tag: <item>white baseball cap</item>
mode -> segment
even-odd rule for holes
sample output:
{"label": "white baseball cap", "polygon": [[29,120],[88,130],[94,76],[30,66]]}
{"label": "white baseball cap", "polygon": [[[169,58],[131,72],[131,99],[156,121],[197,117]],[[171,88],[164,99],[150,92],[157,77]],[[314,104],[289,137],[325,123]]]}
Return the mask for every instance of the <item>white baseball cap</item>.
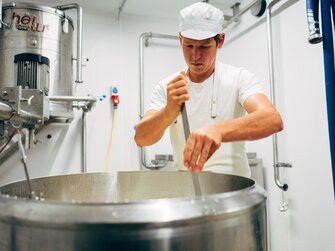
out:
{"label": "white baseball cap", "polygon": [[223,29],[224,16],[222,11],[205,2],[199,2],[191,5],[181,10],[179,18],[180,22],[179,26],[179,30],[182,36],[192,39],[199,40],[210,38],[222,33]]}

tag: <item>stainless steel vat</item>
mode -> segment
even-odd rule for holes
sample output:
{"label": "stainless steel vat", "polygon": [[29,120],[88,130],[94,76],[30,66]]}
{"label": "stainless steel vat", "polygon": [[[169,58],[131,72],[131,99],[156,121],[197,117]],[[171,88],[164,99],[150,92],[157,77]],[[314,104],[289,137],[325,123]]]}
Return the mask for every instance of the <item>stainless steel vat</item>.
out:
{"label": "stainless steel vat", "polygon": [[[64,12],[54,8],[27,3],[8,3],[2,5],[2,19],[5,24],[0,29],[0,89],[3,87],[16,87],[16,76],[14,59],[15,55],[23,53],[35,53],[47,58],[50,60],[50,71],[49,96],[72,96],[73,92],[73,79],[72,75],[73,67],[73,24],[71,19],[66,16]],[[52,101],[50,104],[50,115],[53,117],[58,117],[71,120],[73,117],[72,102],[66,102]]]}
{"label": "stainless steel vat", "polygon": [[0,188],[0,251],[12,250],[46,250],[50,251],[57,250],[91,250],[171,250],[175,251],[184,250],[200,251],[215,250],[226,251],[267,250],[266,205],[265,191],[252,180],[237,176],[204,172],[199,176],[203,196],[194,196],[191,174],[186,172],[152,171],[98,173],[75,174],[32,179],[32,189],[38,194],[43,193],[44,201],[29,200],[24,198],[27,194],[26,182],[22,181],[9,184]]}

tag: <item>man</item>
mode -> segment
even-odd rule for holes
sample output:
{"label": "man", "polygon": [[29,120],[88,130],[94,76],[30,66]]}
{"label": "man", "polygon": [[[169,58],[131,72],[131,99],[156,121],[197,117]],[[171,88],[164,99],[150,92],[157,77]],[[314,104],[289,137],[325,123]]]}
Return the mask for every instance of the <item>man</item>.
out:
{"label": "man", "polygon": [[[160,82],[155,88],[147,111],[144,117],[136,127],[135,140],[138,146],[146,146],[156,143],[163,135],[165,130],[169,127],[172,146],[174,153],[174,165],[177,170],[186,169],[199,173],[203,170],[250,177],[250,170],[245,152],[244,141],[249,140],[254,140],[266,137],[283,129],[283,124],[280,115],[262,91],[262,87],[254,76],[246,70],[221,63],[216,60],[217,51],[224,44],[224,36],[222,32],[223,12],[207,3],[200,2],[191,5],[180,11],[180,42],[185,60],[188,68],[175,74]],[[185,144],[185,142],[181,112],[182,103],[186,104],[191,133]]]}

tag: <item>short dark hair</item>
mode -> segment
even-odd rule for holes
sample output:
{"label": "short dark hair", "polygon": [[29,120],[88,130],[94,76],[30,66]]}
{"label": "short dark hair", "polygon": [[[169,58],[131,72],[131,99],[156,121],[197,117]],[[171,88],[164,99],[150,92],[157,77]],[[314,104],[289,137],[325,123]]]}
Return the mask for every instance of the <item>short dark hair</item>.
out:
{"label": "short dark hair", "polygon": [[220,38],[220,34],[218,34],[213,37],[216,43],[216,45],[218,45]]}

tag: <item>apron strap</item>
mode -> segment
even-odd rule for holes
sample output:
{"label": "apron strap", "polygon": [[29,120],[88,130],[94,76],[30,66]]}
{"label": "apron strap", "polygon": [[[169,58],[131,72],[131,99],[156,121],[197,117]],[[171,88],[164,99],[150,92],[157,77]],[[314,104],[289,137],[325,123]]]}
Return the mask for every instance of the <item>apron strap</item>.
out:
{"label": "apron strap", "polygon": [[218,83],[218,76],[217,71],[218,73],[218,65],[216,61],[215,65],[215,69],[213,75],[213,88],[212,92],[211,109],[211,116],[213,119],[217,117],[217,107]]}

